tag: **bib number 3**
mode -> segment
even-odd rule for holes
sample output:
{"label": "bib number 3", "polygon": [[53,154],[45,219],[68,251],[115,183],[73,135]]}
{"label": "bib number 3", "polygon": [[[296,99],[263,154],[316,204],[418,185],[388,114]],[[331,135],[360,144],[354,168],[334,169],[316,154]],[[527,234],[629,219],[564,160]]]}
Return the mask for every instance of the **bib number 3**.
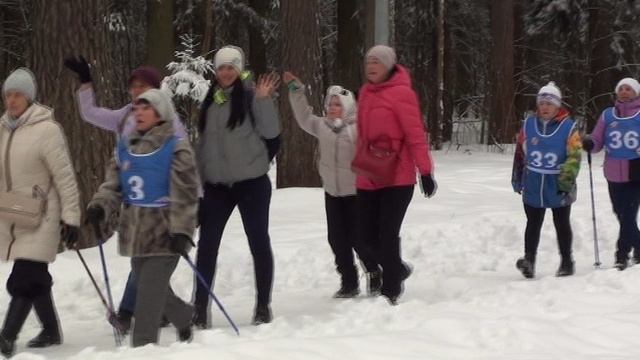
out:
{"label": "bib number 3", "polygon": [[128,179],[128,184],[130,188],[129,197],[132,200],[144,200],[145,196],[143,189],[144,185],[144,181],[142,177],[138,176],[133,176]]}

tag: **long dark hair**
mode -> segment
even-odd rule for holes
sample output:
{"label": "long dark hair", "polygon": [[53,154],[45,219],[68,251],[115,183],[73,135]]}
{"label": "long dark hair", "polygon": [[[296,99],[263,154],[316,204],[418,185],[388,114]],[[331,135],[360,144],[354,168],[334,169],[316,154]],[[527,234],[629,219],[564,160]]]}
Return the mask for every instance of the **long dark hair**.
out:
{"label": "long dark hair", "polygon": [[[248,112],[250,116],[250,120],[255,123],[254,117],[251,108],[253,97],[253,90],[245,87],[239,75],[232,85],[233,87],[231,94],[231,109],[229,118],[227,122],[227,128],[232,130],[238,126],[242,125]],[[214,94],[218,86],[218,82],[216,78],[214,78],[203,102],[200,110],[198,128],[200,132],[203,132],[206,126],[207,116],[207,112],[214,100]]]}

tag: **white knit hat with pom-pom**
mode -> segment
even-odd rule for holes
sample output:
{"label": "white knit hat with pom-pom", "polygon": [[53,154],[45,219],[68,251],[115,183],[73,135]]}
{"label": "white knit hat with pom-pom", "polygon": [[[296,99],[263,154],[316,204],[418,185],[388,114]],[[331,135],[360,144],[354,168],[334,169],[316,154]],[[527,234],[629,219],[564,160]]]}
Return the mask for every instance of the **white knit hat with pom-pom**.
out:
{"label": "white knit hat with pom-pom", "polygon": [[540,88],[537,97],[537,103],[544,102],[548,102],[560,108],[562,101],[562,95],[560,90],[552,80],[546,85]]}

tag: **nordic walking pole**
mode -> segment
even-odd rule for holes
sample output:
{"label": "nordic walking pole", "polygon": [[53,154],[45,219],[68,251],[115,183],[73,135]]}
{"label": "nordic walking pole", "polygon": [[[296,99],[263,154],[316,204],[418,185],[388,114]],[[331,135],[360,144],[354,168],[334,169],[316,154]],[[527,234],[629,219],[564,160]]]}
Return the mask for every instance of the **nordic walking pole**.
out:
{"label": "nordic walking pole", "polygon": [[599,256],[599,252],[597,232],[596,218],[595,211],[594,190],[592,170],[592,157],[590,152],[587,152],[588,166],[589,170],[590,188],[591,201],[592,215],[593,235],[594,239],[594,252],[595,260],[594,267],[599,268],[601,264]]}
{"label": "nordic walking pole", "polygon": [[221,311],[237,334],[239,337],[239,329],[228,314],[221,303],[213,293],[207,284],[205,280],[196,267],[185,251],[181,255],[186,261],[192,269],[198,279],[204,288],[207,288],[210,297],[214,300]]}
{"label": "nordic walking pole", "polygon": [[122,331],[115,323],[116,315],[113,309],[109,308],[107,301],[105,298],[87,264],[84,258],[78,249],[75,249],[76,252],[91,281],[95,289],[99,296],[101,301],[105,308],[108,312],[109,316],[108,321],[112,327],[116,330],[122,335]]}
{"label": "nordic walking pole", "polygon": [[[98,242],[99,250],[103,272],[104,279],[107,292],[107,296],[109,308],[113,313],[114,311],[113,300],[110,285],[109,279],[103,247],[104,242],[102,238],[101,232],[97,224],[92,224],[95,233],[96,239]],[[114,337],[116,338],[116,342],[117,346],[121,346],[121,339],[114,328]]]}

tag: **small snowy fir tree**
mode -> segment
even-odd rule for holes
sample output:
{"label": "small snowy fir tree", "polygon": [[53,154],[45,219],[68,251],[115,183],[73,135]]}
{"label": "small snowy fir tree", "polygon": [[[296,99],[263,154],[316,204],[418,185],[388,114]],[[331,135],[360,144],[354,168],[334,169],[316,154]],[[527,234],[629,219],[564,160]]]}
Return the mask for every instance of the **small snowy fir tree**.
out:
{"label": "small snowy fir tree", "polygon": [[162,84],[162,89],[170,94],[176,101],[189,99],[198,104],[202,102],[210,85],[210,81],[205,79],[205,75],[213,72],[214,67],[212,61],[207,59],[203,55],[195,56],[195,50],[199,45],[193,36],[189,35],[183,35],[180,37],[183,50],[175,52],[176,61],[169,63],[166,68],[172,73],[163,79]]}

